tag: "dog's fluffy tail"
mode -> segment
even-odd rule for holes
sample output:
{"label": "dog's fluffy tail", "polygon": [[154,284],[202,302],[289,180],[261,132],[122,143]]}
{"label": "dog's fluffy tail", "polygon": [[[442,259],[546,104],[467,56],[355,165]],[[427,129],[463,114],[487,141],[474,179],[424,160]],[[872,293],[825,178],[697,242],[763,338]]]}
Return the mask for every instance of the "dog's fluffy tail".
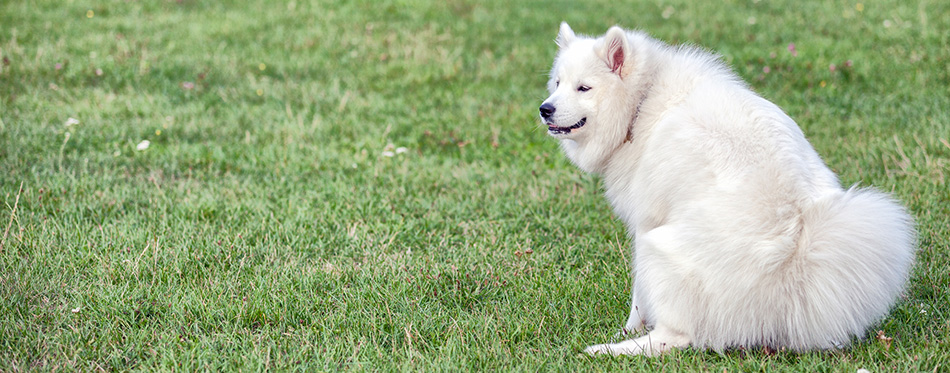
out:
{"label": "dog's fluffy tail", "polygon": [[799,284],[799,296],[791,296],[797,300],[790,303],[788,332],[796,348],[828,348],[847,344],[853,336],[861,337],[868,327],[885,316],[903,290],[913,263],[916,247],[916,238],[913,220],[903,207],[888,195],[871,189],[852,188],[843,192],[831,194],[818,200],[803,211],[796,260],[798,264],[787,271],[793,289]]}

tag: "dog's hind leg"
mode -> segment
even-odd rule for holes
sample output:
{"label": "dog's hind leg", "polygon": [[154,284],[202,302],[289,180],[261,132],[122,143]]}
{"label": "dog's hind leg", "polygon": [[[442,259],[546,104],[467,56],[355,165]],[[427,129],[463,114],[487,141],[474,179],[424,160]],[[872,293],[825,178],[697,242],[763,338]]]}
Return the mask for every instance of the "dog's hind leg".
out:
{"label": "dog's hind leg", "polygon": [[603,354],[618,355],[632,355],[657,356],[667,352],[675,348],[683,348],[689,346],[691,342],[687,335],[658,324],[654,330],[643,336],[633,339],[626,340],[618,343],[594,345],[585,349],[585,352],[591,355]]}

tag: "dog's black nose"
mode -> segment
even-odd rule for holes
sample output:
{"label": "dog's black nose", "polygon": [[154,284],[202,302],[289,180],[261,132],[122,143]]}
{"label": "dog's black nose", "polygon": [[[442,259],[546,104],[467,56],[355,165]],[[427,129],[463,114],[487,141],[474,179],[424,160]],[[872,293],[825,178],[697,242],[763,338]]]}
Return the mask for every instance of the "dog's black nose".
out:
{"label": "dog's black nose", "polygon": [[551,117],[557,109],[554,106],[549,103],[544,103],[539,107],[540,114],[543,118],[547,119]]}

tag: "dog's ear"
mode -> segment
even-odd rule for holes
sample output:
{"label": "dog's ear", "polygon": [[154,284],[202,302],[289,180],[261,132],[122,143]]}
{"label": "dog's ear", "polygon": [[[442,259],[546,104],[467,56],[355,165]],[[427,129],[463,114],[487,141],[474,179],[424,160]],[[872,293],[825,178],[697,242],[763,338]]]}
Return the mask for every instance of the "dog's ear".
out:
{"label": "dog's ear", "polygon": [[566,47],[575,40],[576,36],[574,32],[566,22],[562,22],[560,25],[559,32],[556,39],[556,43],[558,47],[562,49]]}
{"label": "dog's ear", "polygon": [[622,77],[624,74],[623,68],[629,56],[630,48],[625,31],[619,27],[613,26],[607,32],[604,38],[602,47],[600,48],[601,56],[605,61],[612,72],[616,73]]}

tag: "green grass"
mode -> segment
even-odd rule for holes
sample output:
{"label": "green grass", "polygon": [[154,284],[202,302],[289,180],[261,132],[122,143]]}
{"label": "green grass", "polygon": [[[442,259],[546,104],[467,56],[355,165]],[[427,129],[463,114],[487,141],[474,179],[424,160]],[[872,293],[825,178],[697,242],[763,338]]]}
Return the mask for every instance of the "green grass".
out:
{"label": "green grass", "polygon": [[[79,1],[0,2],[0,343],[0,370],[419,370],[644,370],[941,371],[950,367],[950,237],[950,3],[943,1],[808,2],[784,1],[557,2],[283,1],[120,1]],[[581,33],[602,34],[612,24],[644,30],[665,41],[695,44],[718,52],[758,92],[786,109],[845,185],[860,183],[893,192],[915,215],[920,232],[918,261],[905,297],[868,338],[843,351],[769,354],[757,349],[719,354],[689,349],[659,358],[588,358],[582,347],[607,340],[626,317],[629,255],[625,233],[600,194],[600,181],[573,168],[537,123],[536,114],[555,47],[553,41],[562,18]],[[142,139],[151,141],[147,150],[135,150]],[[384,151],[407,150],[386,158]],[[893,341],[876,339],[879,330]]]}

